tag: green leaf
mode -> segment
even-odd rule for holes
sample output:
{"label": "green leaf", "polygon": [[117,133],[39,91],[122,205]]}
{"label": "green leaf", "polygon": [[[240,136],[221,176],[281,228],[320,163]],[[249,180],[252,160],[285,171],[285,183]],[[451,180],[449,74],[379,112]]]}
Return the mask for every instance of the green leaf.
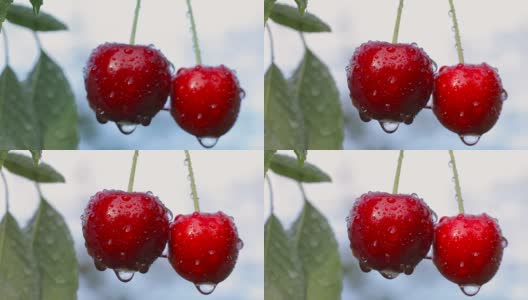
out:
{"label": "green leaf", "polygon": [[74,96],[70,85],[61,68],[42,51],[40,57],[29,77],[26,83],[29,92],[29,96],[35,108],[35,111],[38,117],[42,149],[76,149],[79,141],[77,114]]}
{"label": "green leaf", "polygon": [[271,13],[273,7],[276,1],[277,0],[264,0],[264,23],[265,25]]}
{"label": "green leaf", "polygon": [[290,232],[302,263],[304,272],[306,291],[306,300],[337,300],[341,299],[343,274],[337,241],[333,232],[327,220],[309,201],[305,201],[302,212],[294,223]]}
{"label": "green leaf", "polygon": [[273,21],[284,26],[286,26],[298,31],[305,32],[331,32],[331,27],[316,16],[310,13],[302,14],[294,7],[288,5],[282,4],[275,4],[272,10],[270,17]]}
{"label": "green leaf", "polygon": [[14,0],[0,0],[0,30],[2,29],[2,25],[4,21],[6,18],[8,10],[13,1]]}
{"label": "green leaf", "polygon": [[50,183],[65,182],[64,177],[53,168],[49,165],[45,163],[40,163],[38,167],[36,167],[32,158],[20,154],[14,153],[9,153],[7,158],[4,163],[5,168],[12,173],[26,178],[36,182],[45,183]]}
{"label": "green leaf", "polygon": [[0,283],[1,299],[6,300],[40,300],[39,293],[39,274],[37,264],[27,238],[20,229],[16,221],[8,211],[0,223]]}
{"label": "green leaf", "polygon": [[42,156],[42,150],[28,150],[31,152],[32,158],[34,162],[34,165],[37,166],[39,165],[39,162]]}
{"label": "green leaf", "polygon": [[305,163],[307,156],[307,150],[294,150],[295,153],[300,164],[303,165]]}
{"label": "green leaf", "polygon": [[35,14],[33,10],[29,7],[13,4],[9,9],[7,16],[7,20],[11,23],[28,28],[34,31],[54,31],[67,30],[67,26],[63,23],[51,15],[43,12],[39,14]]}
{"label": "green leaf", "polygon": [[285,155],[277,154],[271,159],[270,168],[274,173],[283,176],[288,177],[297,181],[302,182],[312,183],[319,182],[330,182],[331,180],[330,176],[314,165],[309,163],[300,164],[296,158],[287,156]]}
{"label": "green leaf", "polygon": [[[265,177],[268,170],[271,162],[271,160],[276,152],[276,150],[265,150],[264,153],[264,175]],[[1,164],[0,166],[1,168]]]}
{"label": "green leaf", "polygon": [[25,95],[21,85],[18,80],[13,70],[8,65],[0,76],[0,129],[0,148],[5,149],[28,149],[40,147],[38,136],[38,127],[32,103],[30,99]]}
{"label": "green leaf", "polygon": [[290,94],[288,84],[279,68],[273,63],[266,73],[264,86],[265,114],[265,148],[273,150],[278,149],[306,149],[304,135],[305,137],[302,113],[298,100],[293,98]]}
{"label": "green leaf", "polygon": [[26,228],[26,231],[30,238],[30,242],[35,254],[40,272],[40,288],[41,300],[72,299],[76,299],[76,293],[78,286],[78,263],[76,257],[73,239],[64,219],[46,200],[42,198],[38,209]]}
{"label": "green leaf", "polygon": [[6,160],[9,150],[0,150],[0,171],[1,171],[5,160]]}
{"label": "green leaf", "polygon": [[39,14],[41,5],[43,4],[43,0],[30,0],[30,1],[33,6],[34,14],[37,15]]}
{"label": "green leaf", "polygon": [[300,14],[304,15],[307,7],[307,4],[308,0],[295,0],[296,4],[297,2],[298,9]]}
{"label": "green leaf", "polygon": [[265,300],[305,300],[305,290],[303,269],[295,247],[278,219],[272,214],[268,219],[265,225],[264,257],[265,287]]}
{"label": "green leaf", "polygon": [[300,104],[301,109],[303,110],[304,124],[307,136],[307,149],[316,149],[320,150],[335,149],[342,149],[344,136],[344,124],[342,108],[339,98],[339,93],[335,82],[327,66],[321,61],[307,48],[304,57],[290,81],[293,96]]}

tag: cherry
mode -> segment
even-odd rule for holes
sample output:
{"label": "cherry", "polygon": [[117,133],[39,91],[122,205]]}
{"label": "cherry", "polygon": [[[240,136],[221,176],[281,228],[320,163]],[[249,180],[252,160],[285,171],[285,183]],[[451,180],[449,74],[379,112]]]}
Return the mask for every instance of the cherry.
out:
{"label": "cherry", "polygon": [[397,130],[399,123],[411,124],[416,116],[426,105],[433,89],[433,76],[435,64],[422,49],[413,44],[392,43],[375,41],[370,41],[363,44],[356,49],[347,68],[347,77],[352,103],[358,110],[361,119],[365,122],[375,119],[379,121],[384,131],[391,133]]}
{"label": "cherry", "polygon": [[437,225],[436,224],[433,245],[433,261],[438,270],[444,277],[460,286],[463,292],[467,295],[472,296],[476,294],[481,286],[491,280],[498,270],[502,259],[503,249],[507,245],[507,241],[502,235],[501,230],[496,220],[484,213],[480,215],[459,214],[453,217],[442,217]]}
{"label": "cherry", "polygon": [[[209,148],[215,145],[218,138],[228,132],[234,124],[237,118],[239,112],[241,99],[244,95],[244,91],[240,88],[238,80],[233,71],[222,65],[217,67],[208,67],[199,65],[192,68],[183,68],[178,71],[172,82],[171,107],[172,116],[182,129],[195,136],[199,139],[203,146]],[[210,140],[208,144],[206,138]]]}
{"label": "cherry", "polygon": [[203,294],[209,294],[213,292],[217,284],[227,278],[232,271],[236,263],[239,251],[243,246],[243,242],[239,239],[236,227],[232,218],[219,211],[215,214],[195,212],[189,215],[178,215],[170,225],[169,248],[169,261],[177,273],[187,280],[193,282],[199,291]]}
{"label": "cherry", "polygon": [[97,120],[101,123],[112,121],[116,122],[123,133],[128,134],[132,132],[136,124],[149,125],[152,119],[163,107],[167,100],[170,90],[170,64],[160,51],[150,46],[121,44],[115,43],[106,43],[93,50],[84,72],[85,85],[90,106],[96,113]]}
{"label": "cherry", "polygon": [[459,135],[464,143],[468,145],[473,145],[477,143],[481,135],[487,132],[494,126],[498,119],[502,108],[502,103],[507,97],[506,91],[503,89],[500,77],[495,69],[485,63],[479,65],[463,64],[459,64],[455,66],[443,66],[439,72],[435,79],[435,86],[433,94],[433,112],[443,126]]}
{"label": "cherry", "polygon": [[164,206],[160,200],[151,193],[132,193],[115,190],[105,190],[92,196],[81,218],[85,245],[89,255],[93,257],[96,268],[101,271],[107,268],[113,269],[120,280],[125,282],[131,280],[135,271],[146,273],[151,265],[161,254],[168,240],[169,232],[170,211]]}
{"label": "cherry", "polygon": [[433,238],[433,225],[436,214],[428,207],[426,203],[415,194],[410,195],[402,194],[392,194],[381,192],[370,192],[359,197],[355,202],[347,219],[348,236],[350,241],[350,247],[354,256],[359,260],[361,271],[368,272],[372,269],[379,271],[385,278],[392,279],[398,276],[402,272],[409,275],[413,272],[415,267],[426,255],[430,248]]}

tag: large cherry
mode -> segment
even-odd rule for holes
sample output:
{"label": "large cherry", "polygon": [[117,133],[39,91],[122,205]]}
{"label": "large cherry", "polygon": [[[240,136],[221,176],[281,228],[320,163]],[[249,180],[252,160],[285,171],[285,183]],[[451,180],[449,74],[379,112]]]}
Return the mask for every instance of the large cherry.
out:
{"label": "large cherry", "polygon": [[487,214],[476,215],[460,214],[453,217],[442,217],[436,226],[433,245],[433,262],[441,274],[449,280],[459,285],[462,290],[466,295],[473,296],[478,292],[481,286],[491,280],[498,270],[503,256],[503,248],[507,246],[507,241],[502,235],[498,222]]}
{"label": "large cherry", "polygon": [[416,116],[426,105],[433,89],[434,73],[435,64],[422,49],[413,44],[394,44],[386,42],[370,41],[363,44],[356,49],[347,68],[347,80],[353,105],[358,109],[361,119],[366,122],[372,119],[378,120],[384,130],[389,133],[395,132],[400,123],[411,124]]}
{"label": "large cherry", "polygon": [[433,238],[433,230],[435,215],[433,211],[426,205],[424,201],[414,194],[410,195],[402,194],[392,194],[380,192],[370,192],[359,197],[355,202],[347,219],[348,236],[350,241],[350,247],[354,256],[359,260],[360,267],[364,272],[368,272],[372,269],[379,271],[384,278],[393,279],[401,273],[409,275],[413,272],[415,267],[426,255],[430,248]]}
{"label": "large cherry", "polygon": [[433,112],[443,126],[459,135],[464,143],[468,145],[473,145],[477,143],[481,135],[487,132],[494,126],[498,119],[501,112],[503,102],[507,97],[506,91],[503,89],[501,80],[496,70],[487,64],[483,63],[479,65],[463,64],[459,64],[455,66],[443,66],[439,72],[435,79],[435,86],[433,94]]}

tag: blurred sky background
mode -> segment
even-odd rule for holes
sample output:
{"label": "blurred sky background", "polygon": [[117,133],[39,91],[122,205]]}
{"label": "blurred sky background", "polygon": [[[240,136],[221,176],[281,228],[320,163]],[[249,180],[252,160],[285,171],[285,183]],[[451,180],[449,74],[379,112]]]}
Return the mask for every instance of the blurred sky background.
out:
{"label": "blurred sky background", "polygon": [[[45,51],[63,68],[73,87],[80,116],[81,149],[202,149],[195,137],[180,129],[168,112],[161,111],[148,127],[141,126],[130,136],[123,136],[112,122],[100,126],[88,105],[83,78],[83,68],[91,51],[100,44],[107,42],[117,42],[128,43],[136,0],[94,0],[88,1],[74,0],[70,1],[46,0],[41,10],[53,15],[68,25],[69,31],[39,34]],[[241,86],[246,92],[237,122],[229,132],[221,138],[215,149],[263,149],[263,90],[262,67],[263,44],[262,35],[262,6],[261,2],[242,0],[210,1],[205,0],[192,0],[204,65],[224,64],[237,72]],[[149,0],[142,3],[136,39],[136,44],[152,44],[163,52],[176,68],[194,66],[195,61],[185,1]],[[10,63],[20,79],[25,79],[37,59],[37,46],[30,31],[5,22],[4,27],[8,35],[10,44]],[[30,5],[28,0],[14,0],[16,4]],[[5,65],[2,47],[0,67]]]}
{"label": "blurred sky background", "polygon": [[[332,176],[333,183],[304,184],[308,199],[327,217],[337,237],[345,273],[343,299],[350,300],[388,300],[397,299],[420,300],[467,300],[457,286],[443,277],[429,260],[421,261],[412,276],[401,275],[393,280],[384,279],[378,272],[362,273],[350,250],[345,219],[356,198],[369,191],[391,191],[398,155],[398,151],[356,151],[338,152],[309,151],[307,161],[315,164]],[[509,245],[505,250],[501,267],[493,279],[482,287],[475,299],[484,300],[525,300],[527,296],[528,242],[523,228],[528,228],[526,196],[528,192],[528,157],[526,152],[516,151],[455,151],[466,213],[479,214],[485,212],[498,219],[504,236],[509,240]],[[399,193],[417,193],[439,216],[456,215],[457,209],[452,172],[448,166],[449,156],[447,151],[406,151],[399,186]],[[285,227],[289,228],[299,213],[303,203],[297,184],[293,181],[269,172],[274,191],[274,211]],[[269,193],[266,187],[264,208],[266,219],[269,214]]]}
{"label": "blurred sky background", "polygon": [[[156,260],[147,274],[136,274],[130,283],[121,283],[110,269],[100,273],[96,269],[84,246],[80,216],[92,195],[104,189],[126,189],[133,151],[43,151],[43,161],[49,163],[65,176],[67,184],[42,184],[43,195],[65,218],[74,239],[76,251],[80,266],[80,286],[78,293],[78,300],[193,299],[228,300],[263,300],[263,240],[262,151],[191,151],[201,209],[205,212],[214,212],[221,210],[234,217],[240,238],[245,242],[234,270],[226,280],[218,285],[214,293],[208,296],[201,295],[190,282],[181,279],[164,258]],[[134,191],[152,191],[175,215],[192,213],[193,209],[183,151],[142,151],[139,155]],[[9,187],[11,211],[21,226],[25,225],[38,206],[38,195],[32,182],[6,172]],[[1,195],[0,216],[4,215],[4,197]]]}
{"label": "blurred sky background", "polygon": [[[455,134],[442,127],[430,110],[421,111],[411,126],[401,125],[397,132],[391,135],[384,133],[377,122],[362,123],[357,112],[350,102],[345,70],[356,47],[369,40],[391,41],[399,0],[344,1],[327,0],[309,2],[308,11],[314,13],[332,27],[333,33],[305,34],[308,45],[330,68],[339,88],[346,121],[345,149],[468,149]],[[454,1],[460,27],[466,62],[478,64],[484,62],[498,68],[503,84],[510,97],[504,104],[501,117],[493,129],[484,135],[479,143],[470,149],[528,149],[528,103],[524,97],[527,77],[524,70],[528,68],[528,6],[524,1],[512,0],[497,1],[485,0]],[[457,64],[457,60],[452,22],[448,14],[449,4],[447,0],[437,1],[405,0],[398,41],[406,43],[417,42],[439,66]],[[297,32],[270,22],[275,42],[276,62],[289,77],[302,57],[302,44]],[[269,40],[267,34],[264,38],[264,58],[266,69],[270,62]],[[279,0],[279,2],[295,5],[292,0]]]}

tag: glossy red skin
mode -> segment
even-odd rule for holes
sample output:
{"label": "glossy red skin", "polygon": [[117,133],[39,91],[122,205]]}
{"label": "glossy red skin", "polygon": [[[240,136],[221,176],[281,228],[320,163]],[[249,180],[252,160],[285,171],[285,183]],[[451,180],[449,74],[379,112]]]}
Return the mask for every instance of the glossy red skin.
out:
{"label": "glossy red skin", "polygon": [[169,261],[178,274],[187,280],[197,284],[216,284],[226,279],[233,270],[237,260],[239,251],[243,244],[239,238],[236,227],[232,219],[223,213],[219,212],[213,214],[209,213],[200,213],[196,212],[189,215],[178,215],[170,226],[169,249]]}
{"label": "glossy red skin", "polygon": [[503,102],[502,96],[505,92],[502,86],[502,83],[497,71],[485,63],[479,65],[461,64],[454,66],[443,66],[435,79],[435,88],[433,94],[433,112],[444,127],[460,135],[481,135],[490,130],[496,123],[500,115]]}
{"label": "glossy red skin", "polygon": [[442,217],[440,221],[435,228],[435,233],[433,245],[433,262],[441,274],[449,280],[460,285],[476,285],[480,286],[491,280],[498,270],[503,256],[502,235],[500,228],[496,220],[486,214],[476,215],[460,214],[453,217]]}
{"label": "glossy red skin", "polygon": [[149,267],[161,254],[167,242],[169,234],[169,222],[168,211],[158,198],[150,193],[131,193],[114,190],[105,190],[92,196],[81,218],[86,247],[89,255],[93,257],[96,266],[100,271],[108,268],[119,270],[147,272]]}
{"label": "glossy red skin", "polygon": [[237,119],[243,92],[233,71],[222,65],[217,67],[199,66],[191,68],[183,68],[178,71],[172,82],[171,101],[171,114],[180,127],[189,133],[197,137],[220,137],[229,131],[232,127]]}
{"label": "glossy red skin", "polygon": [[171,77],[170,64],[160,51],[148,46],[111,43],[106,43],[94,49],[89,59],[84,73],[85,85],[90,106],[96,113],[98,121],[102,123],[109,121],[149,125],[152,118],[162,109],[168,98],[170,90],[170,81]]}
{"label": "glossy red skin", "polygon": [[354,204],[347,219],[347,226],[351,249],[354,256],[359,260],[362,271],[376,270],[410,274],[414,268],[426,255],[430,248],[433,238],[434,214],[424,201],[415,195],[393,194],[378,192],[370,192],[359,197]]}
{"label": "glossy red skin", "polygon": [[394,44],[386,42],[370,41],[363,44],[356,49],[347,68],[347,78],[352,104],[358,109],[361,119],[366,122],[372,119],[383,121],[402,122],[409,124],[413,122],[414,118],[426,105],[433,89],[434,73],[433,62],[423,50],[413,44]]}

